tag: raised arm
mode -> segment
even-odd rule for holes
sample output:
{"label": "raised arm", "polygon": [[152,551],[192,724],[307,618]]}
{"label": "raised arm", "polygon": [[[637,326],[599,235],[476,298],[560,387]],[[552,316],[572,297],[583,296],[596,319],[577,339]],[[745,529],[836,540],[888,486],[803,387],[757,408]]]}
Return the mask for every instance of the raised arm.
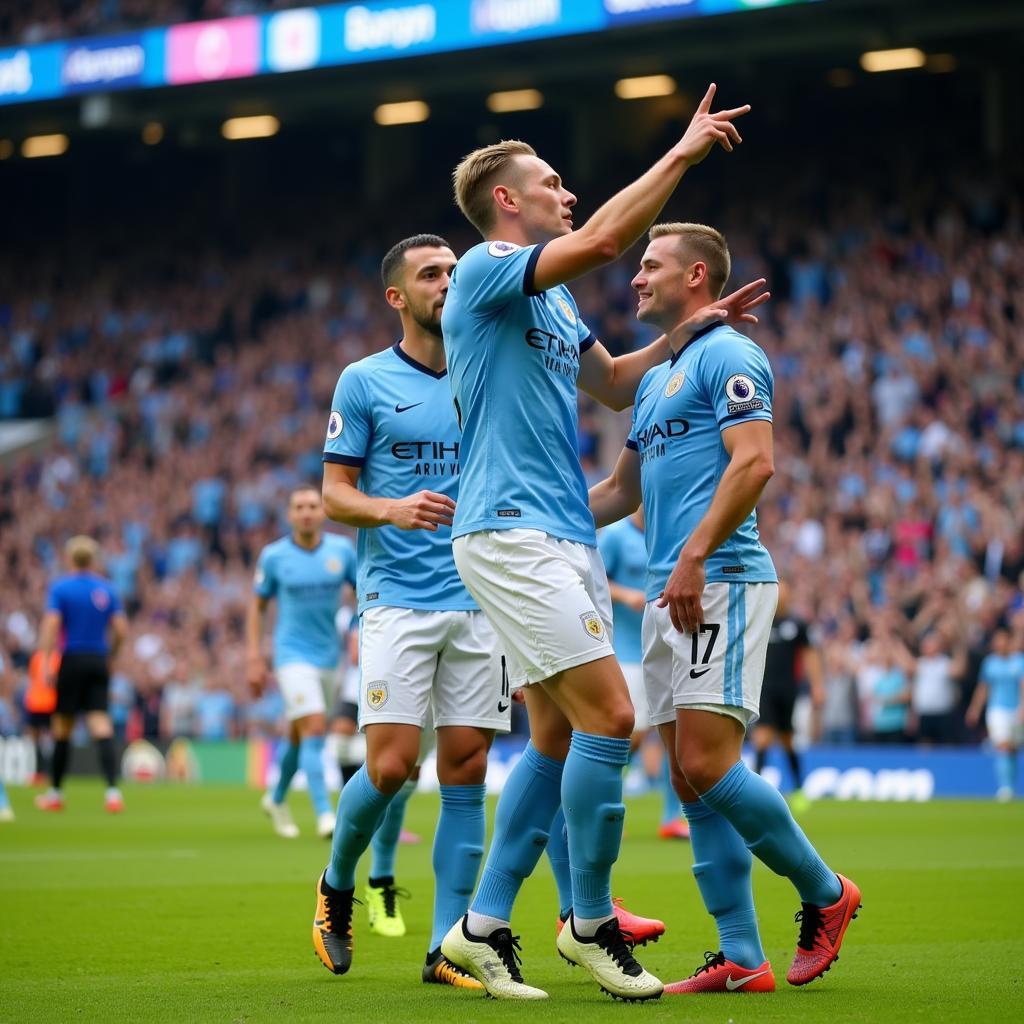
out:
{"label": "raised arm", "polygon": [[618,258],[650,227],[688,168],[700,163],[716,143],[731,153],[734,143],[742,141],[733,121],[750,110],[749,105],[713,113],[709,110],[717,88],[712,82],[697,109],[682,139],[644,174],[602,205],[581,229],[547,243],[539,257],[534,274],[534,285],[538,292],[570,281]]}
{"label": "raised arm", "polygon": [[626,447],[622,451],[610,476],[596,484],[589,490],[589,502],[596,526],[600,528],[624,518],[636,511],[642,500],[640,481],[640,456],[636,450]]}

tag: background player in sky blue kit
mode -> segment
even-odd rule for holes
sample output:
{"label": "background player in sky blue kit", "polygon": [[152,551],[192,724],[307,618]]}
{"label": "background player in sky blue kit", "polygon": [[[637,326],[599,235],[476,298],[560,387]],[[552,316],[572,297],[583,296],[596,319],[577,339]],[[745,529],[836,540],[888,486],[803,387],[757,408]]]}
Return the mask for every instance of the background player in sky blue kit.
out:
{"label": "background player in sky blue kit", "polygon": [[533,868],[561,801],[567,824],[574,911],[558,938],[559,950],[569,961],[583,965],[607,992],[630,999],[657,998],[662,984],[639,965],[626,945],[610,899],[610,875],[622,834],[622,769],[628,758],[634,716],[626,685],[610,645],[611,607],[579,458],[577,438],[577,386],[614,409],[629,406],[642,373],[668,355],[664,338],[643,351],[613,359],[589,332],[565,283],[615,259],[646,230],[689,166],[703,159],[717,141],[728,150],[741,139],[732,121],[748,107],[711,114],[712,85],[680,142],[640,178],[602,206],[582,229],[572,232],[575,198],[551,167],[523,142],[503,142],[470,153],[454,172],[458,206],[486,240],[463,255],[455,270],[442,318],[452,390],[463,430],[462,478],[452,537],[458,572],[498,632],[516,685],[525,685],[532,740],[502,793],[491,850],[470,914],[449,932],[442,946],[447,956],[477,976],[495,997],[539,999],[547,994],[522,982],[509,923],[518,888]]}
{"label": "background player in sky blue kit", "polygon": [[306,776],[309,794],[317,817],[317,833],[324,837],[332,836],[335,819],[324,776],[323,759],[329,710],[334,706],[339,685],[340,640],[334,622],[344,584],[355,587],[355,550],[349,538],[322,532],[325,515],[320,494],[313,486],[295,488],[289,498],[287,517],[292,533],[266,546],[260,554],[246,620],[247,674],[249,684],[258,695],[266,682],[266,664],[262,649],[262,617],[272,599],[277,601],[277,619],[273,637],[274,667],[289,722],[289,741],[280,758],[278,785],[261,800],[278,834],[289,838],[299,835],[285,800],[292,779],[299,768]]}
{"label": "background player in sky blue kit", "polygon": [[[434,842],[435,898],[433,932],[423,972],[425,982],[480,989],[479,983],[449,963],[439,950],[441,937],[465,911],[483,853],[486,757],[495,732],[509,729],[511,696],[508,676],[493,630],[462,583],[453,563],[450,528],[460,476],[460,432],[448,384],[440,321],[455,255],[442,237],[420,234],[394,245],[381,264],[386,300],[400,315],[404,336],[392,347],[348,366],[339,379],[329,420],[325,450],[324,497],[329,516],[359,528],[358,596],[361,679],[359,718],[367,740],[367,761],[342,791],[330,864],[319,880],[313,938],[317,955],[333,973],[345,974],[353,960],[351,923],[356,865],[383,816],[419,761],[422,734],[431,708],[437,735],[437,769],[441,788],[441,811]],[[371,878],[366,898],[394,906],[394,877]]]}
{"label": "background player in sky blue kit", "polygon": [[59,811],[64,805],[61,784],[69,763],[71,731],[76,717],[82,713],[96,746],[107,787],[104,806],[113,814],[123,810],[123,799],[116,785],[117,769],[112,722],[109,713],[109,665],[127,635],[128,625],[118,595],[110,582],[95,571],[99,547],[91,537],[75,536],[66,543],[65,555],[71,571],[51,584],[39,637],[40,664],[47,673],[53,651],[63,650],[56,681],[57,702],[51,725],[55,743],[51,767],[51,788],[36,798],[36,805],[46,811]]}
{"label": "background player in sky blue kit", "polygon": [[1007,802],[1013,798],[1016,772],[1016,755],[1024,737],[1024,652],[1013,650],[1010,632],[1000,628],[993,634],[990,653],[981,662],[978,682],[966,715],[967,724],[972,728],[977,725],[983,709],[989,739],[996,751],[997,799]]}
{"label": "background player in sky blue kit", "polygon": [[[781,794],[739,760],[746,726],[757,717],[769,632],[777,601],[777,578],[772,560],[759,540],[754,507],[773,470],[772,413],[773,379],[767,359],[759,347],[727,324],[713,320],[695,334],[689,329],[695,314],[728,316],[717,300],[729,275],[730,259],[724,238],[711,227],[689,224],[655,225],[633,285],[639,295],[637,317],[668,331],[673,356],[646,374],[638,389],[629,439],[611,477],[591,489],[591,507],[598,525],[616,520],[644,502],[649,567],[643,628],[645,680],[653,718],[673,759],[673,777],[690,825],[695,874],[705,905],[717,923],[722,949],[692,976],[665,989],[670,994],[718,991],[774,992],[774,976],[760,943],[751,887],[752,853],[795,885],[803,902],[801,933],[787,980],[800,986],[829,970],[861,898],[856,885],[827,868],[794,820]],[[749,311],[737,321],[757,322]]]}
{"label": "background player in sky blue kit", "polygon": [[[627,684],[635,713],[635,723],[631,744],[634,754],[640,747],[651,728],[649,707],[643,682],[642,659],[642,621],[646,598],[647,553],[644,532],[643,506],[630,516],[608,526],[598,534],[598,546],[608,577],[609,592],[613,605],[613,627],[614,649]],[[681,805],[672,785],[667,760],[663,758],[664,768],[655,776],[664,801],[659,836],[668,839],[687,839],[690,834],[685,820],[681,815]]]}

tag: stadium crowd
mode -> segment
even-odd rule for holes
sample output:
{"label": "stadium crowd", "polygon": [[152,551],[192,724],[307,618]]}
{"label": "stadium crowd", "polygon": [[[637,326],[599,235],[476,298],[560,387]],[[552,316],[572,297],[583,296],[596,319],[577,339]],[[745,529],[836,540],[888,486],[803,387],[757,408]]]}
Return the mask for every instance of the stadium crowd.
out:
{"label": "stadium crowd", "polygon": [[[118,661],[111,702],[121,735],[222,737],[275,732],[280,711],[272,696],[253,705],[245,691],[242,629],[256,552],[285,529],[281,515],[290,486],[318,478],[326,418],[338,372],[349,362],[394,342],[398,322],[383,301],[375,264],[399,235],[451,224],[450,213],[432,221],[393,209],[388,220],[326,218],[281,232],[268,222],[259,238],[222,240],[196,251],[192,224],[181,224],[148,241],[106,239],[106,249],[80,238],[0,270],[0,418],[54,416],[53,443],[3,466],[0,488],[0,730],[22,728],[21,700],[48,580],[59,571],[60,546],[70,534],[92,534],[131,617],[131,637]],[[909,182],[880,205],[877,188],[835,185],[825,191],[797,181],[770,203],[740,196],[718,216],[710,199],[695,211],[724,230],[732,246],[734,283],[765,275],[774,296],[753,336],[765,349],[775,371],[776,474],[758,508],[762,536],[825,657],[826,698],[815,727],[829,741],[977,741],[963,717],[995,628],[1007,626],[1017,650],[1024,649],[1024,358],[1018,340],[1024,319],[1024,220],[1019,191],[993,178],[960,173],[956,190]],[[651,337],[632,317],[635,253],[573,287],[586,321],[612,351],[626,351]],[[580,441],[587,471],[601,476],[617,456],[629,422],[582,400]],[[459,252],[474,241],[458,229],[449,236]]]}
{"label": "stadium crowd", "polygon": [[129,31],[151,26],[169,25],[185,22],[238,16],[297,7],[319,6],[329,0],[85,0],[15,0],[0,7],[0,44],[18,44],[29,45],[56,40]]}

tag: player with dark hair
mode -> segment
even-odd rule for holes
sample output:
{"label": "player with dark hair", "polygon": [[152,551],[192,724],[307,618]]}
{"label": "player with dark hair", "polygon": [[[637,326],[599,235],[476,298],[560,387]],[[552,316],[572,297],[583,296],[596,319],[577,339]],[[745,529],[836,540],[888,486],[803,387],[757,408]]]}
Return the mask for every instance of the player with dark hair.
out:
{"label": "player with dark hair", "polygon": [[[440,320],[455,255],[442,237],[422,233],[397,243],[382,260],[385,299],[400,317],[404,334],[394,346],[349,365],[340,376],[332,404],[324,453],[324,503],[331,518],[358,528],[359,573],[357,587],[360,653],[359,726],[366,733],[366,762],[342,790],[330,863],[318,881],[313,943],[320,960],[336,974],[346,974],[352,963],[352,916],[356,865],[397,795],[402,792],[421,757],[421,743],[432,709],[437,736],[437,767],[441,791],[441,813],[434,840],[435,901],[433,931],[422,976],[425,982],[480,989],[480,984],[445,959],[440,950],[441,937],[464,912],[483,856],[486,759],[495,732],[509,730],[511,700],[507,674],[494,632],[460,580],[452,558],[450,528],[459,478],[461,437],[448,386]],[[391,914],[401,893],[393,877],[370,877],[365,897]]]}

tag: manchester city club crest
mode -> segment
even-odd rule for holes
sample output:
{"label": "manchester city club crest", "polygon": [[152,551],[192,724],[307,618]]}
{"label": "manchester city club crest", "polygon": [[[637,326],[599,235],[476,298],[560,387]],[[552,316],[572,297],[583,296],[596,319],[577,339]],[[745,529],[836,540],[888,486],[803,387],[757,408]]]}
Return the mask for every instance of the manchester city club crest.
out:
{"label": "manchester city club crest", "polygon": [[367,704],[371,710],[377,710],[383,707],[388,701],[390,695],[387,682],[382,680],[376,680],[368,683],[366,690],[366,698]]}
{"label": "manchester city club crest", "polygon": [[337,574],[341,571],[342,565],[340,559],[331,555],[330,557],[326,558],[324,565],[327,572],[333,575]]}
{"label": "manchester city club crest", "polygon": [[571,324],[575,325],[577,321],[576,315],[571,306],[565,299],[559,297],[555,300],[561,311]]}
{"label": "manchester city club crest", "polygon": [[671,397],[678,393],[685,381],[685,371],[679,371],[672,376],[668,382],[665,389],[665,397]]}
{"label": "manchester city club crest", "polygon": [[581,621],[586,632],[591,638],[600,641],[604,639],[605,635],[604,626],[599,615],[595,612],[586,612],[580,616]]}
{"label": "manchester city club crest", "polygon": [[344,425],[341,413],[336,410],[331,411],[327,428],[327,435],[328,440],[333,440],[342,434]]}

